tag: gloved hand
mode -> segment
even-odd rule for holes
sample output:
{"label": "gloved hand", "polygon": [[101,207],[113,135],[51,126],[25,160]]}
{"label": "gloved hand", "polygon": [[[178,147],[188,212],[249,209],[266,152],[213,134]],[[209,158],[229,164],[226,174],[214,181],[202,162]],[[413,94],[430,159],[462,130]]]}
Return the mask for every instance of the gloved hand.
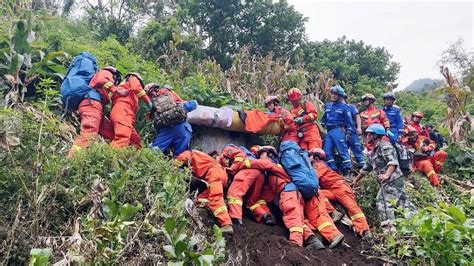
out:
{"label": "gloved hand", "polygon": [[303,118],[301,117],[297,117],[299,118],[296,118],[293,120],[295,124],[302,124],[303,122]]}
{"label": "gloved hand", "polygon": [[193,100],[189,100],[191,101],[186,102],[183,104],[183,108],[184,108],[186,112],[190,112],[196,109],[198,104],[197,105],[197,101]]}
{"label": "gloved hand", "polygon": [[150,101],[148,104],[148,110],[151,111],[154,109],[153,103]]}
{"label": "gloved hand", "polygon": [[386,136],[390,137],[391,139],[392,137],[393,139],[394,135],[390,130],[386,130]]}

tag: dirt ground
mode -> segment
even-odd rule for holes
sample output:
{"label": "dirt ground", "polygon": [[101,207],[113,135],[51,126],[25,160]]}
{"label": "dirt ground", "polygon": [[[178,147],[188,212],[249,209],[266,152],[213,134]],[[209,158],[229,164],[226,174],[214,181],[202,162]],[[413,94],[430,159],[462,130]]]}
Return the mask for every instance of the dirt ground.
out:
{"label": "dirt ground", "polygon": [[234,233],[233,238],[227,241],[227,260],[226,265],[332,265],[382,265],[384,262],[374,259],[369,259],[361,253],[364,243],[345,225],[338,225],[339,230],[345,235],[345,244],[341,245],[331,250],[324,250],[316,251],[292,246],[287,239],[288,235],[287,231],[284,227],[280,218],[276,226],[268,226],[256,223],[247,213],[244,222],[244,228],[234,228]]}

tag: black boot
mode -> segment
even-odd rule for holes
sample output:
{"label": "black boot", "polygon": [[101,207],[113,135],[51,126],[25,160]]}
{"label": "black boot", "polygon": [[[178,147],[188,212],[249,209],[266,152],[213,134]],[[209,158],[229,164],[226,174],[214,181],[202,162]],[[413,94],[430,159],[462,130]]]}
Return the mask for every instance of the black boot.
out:
{"label": "black boot", "polygon": [[233,218],[231,219],[233,224],[237,227],[243,227],[243,223],[241,219]]}
{"label": "black boot", "polygon": [[311,249],[318,250],[325,249],[324,245],[322,243],[315,235],[312,235],[305,240],[305,244],[306,248]]}
{"label": "black boot", "polygon": [[262,217],[262,222],[266,225],[270,225],[272,226],[276,224],[276,221],[274,217],[272,216],[274,215],[264,214]]}

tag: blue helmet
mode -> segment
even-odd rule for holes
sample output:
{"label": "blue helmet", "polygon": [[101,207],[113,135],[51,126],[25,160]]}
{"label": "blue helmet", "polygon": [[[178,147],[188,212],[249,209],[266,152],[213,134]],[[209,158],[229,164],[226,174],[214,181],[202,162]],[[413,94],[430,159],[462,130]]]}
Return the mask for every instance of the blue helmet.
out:
{"label": "blue helmet", "polygon": [[391,99],[396,100],[395,94],[392,92],[388,92],[384,94],[383,95],[383,99],[387,99],[387,98]]}
{"label": "blue helmet", "polygon": [[330,93],[334,93],[339,95],[341,97],[345,97],[346,94],[344,90],[341,86],[337,85],[332,87],[331,87],[329,91]]}
{"label": "blue helmet", "polygon": [[375,123],[377,124],[372,124],[364,131],[367,133],[373,133],[377,135],[384,135],[386,134],[385,127],[384,129],[383,125],[379,124]]}

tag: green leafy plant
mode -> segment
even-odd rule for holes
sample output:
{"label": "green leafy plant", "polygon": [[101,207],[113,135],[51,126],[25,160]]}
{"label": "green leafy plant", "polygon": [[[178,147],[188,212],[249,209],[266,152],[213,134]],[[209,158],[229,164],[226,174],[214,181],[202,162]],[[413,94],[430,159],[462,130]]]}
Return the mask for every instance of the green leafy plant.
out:
{"label": "green leafy plant", "polygon": [[49,257],[51,256],[52,252],[52,250],[48,248],[44,249],[32,249],[30,253],[30,260],[29,265],[32,266],[46,266],[48,263]]}
{"label": "green leafy plant", "polygon": [[423,209],[410,219],[397,219],[395,222],[397,229],[396,235],[392,237],[389,246],[394,255],[401,260],[407,260],[415,264],[450,265],[472,265],[474,262],[473,248],[474,222],[473,218],[468,218],[462,208],[455,206],[450,206],[442,202],[437,206],[430,206]]}
{"label": "green leafy plant", "polygon": [[201,251],[198,250],[198,244],[202,241],[196,238],[189,238],[185,232],[185,228],[187,224],[186,220],[181,220],[171,217],[166,219],[163,227],[163,231],[169,244],[164,246],[163,248],[166,252],[167,256],[173,260],[173,264],[180,265],[212,265],[214,261],[223,259],[222,249],[225,245],[220,229],[216,226],[214,226],[214,233],[216,236],[217,256],[215,255],[212,247],[209,247]]}

